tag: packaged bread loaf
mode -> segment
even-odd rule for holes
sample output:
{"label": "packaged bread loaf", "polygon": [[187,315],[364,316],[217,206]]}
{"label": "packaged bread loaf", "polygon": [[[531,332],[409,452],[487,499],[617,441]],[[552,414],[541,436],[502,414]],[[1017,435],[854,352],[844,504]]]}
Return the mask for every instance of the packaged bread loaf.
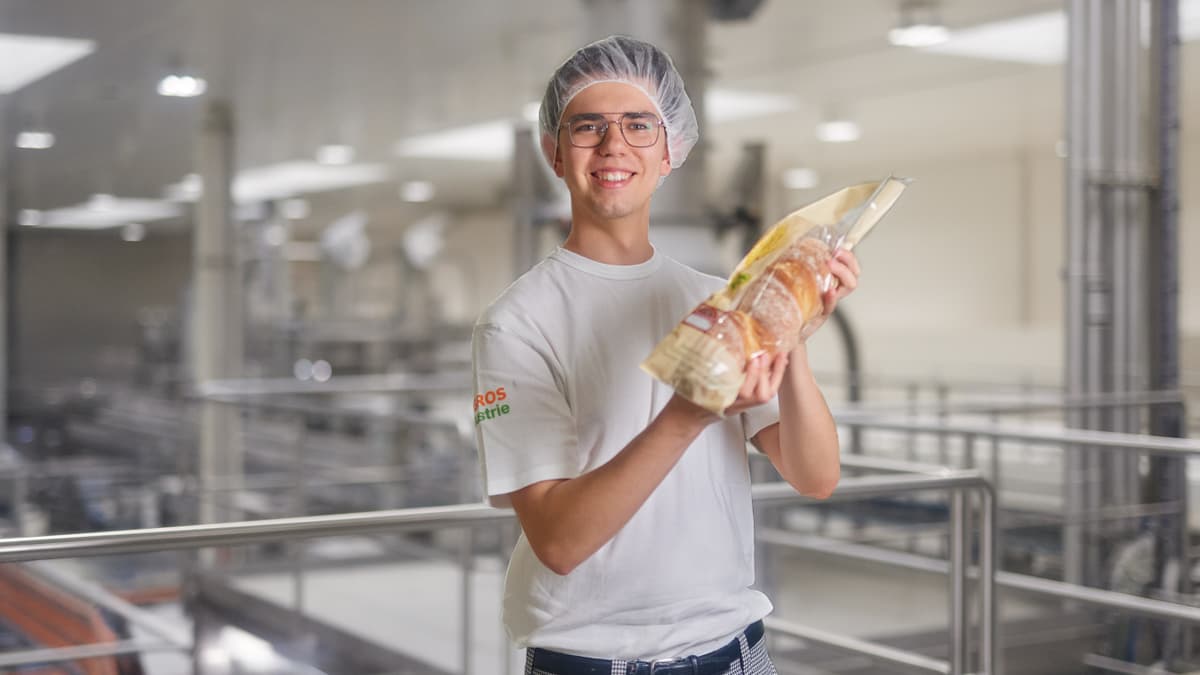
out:
{"label": "packaged bread loaf", "polygon": [[827,265],[837,247],[852,249],[895,202],[909,181],[894,178],[848,187],[790,214],[768,230],[737,266],[726,285],[695,308],[652,352],[640,367],[694,403],[719,414],[735,400],[744,380],[746,364],[753,356],[791,351],[805,336],[806,329],[823,310],[822,296],[834,281]]}

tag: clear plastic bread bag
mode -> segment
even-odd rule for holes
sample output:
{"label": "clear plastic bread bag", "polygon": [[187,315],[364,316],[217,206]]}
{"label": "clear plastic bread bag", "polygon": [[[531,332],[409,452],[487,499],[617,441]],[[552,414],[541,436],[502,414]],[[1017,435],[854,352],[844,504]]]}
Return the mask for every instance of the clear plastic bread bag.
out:
{"label": "clear plastic bread bag", "polygon": [[885,180],[847,187],[788,215],[766,232],[736,267],[726,286],[701,303],[660,342],[640,367],[653,376],[674,388],[681,396],[719,415],[734,401],[744,381],[746,363],[757,355],[792,351],[824,309],[822,297],[834,281],[827,265],[837,248],[853,249],[898,199],[910,180],[891,177]]}

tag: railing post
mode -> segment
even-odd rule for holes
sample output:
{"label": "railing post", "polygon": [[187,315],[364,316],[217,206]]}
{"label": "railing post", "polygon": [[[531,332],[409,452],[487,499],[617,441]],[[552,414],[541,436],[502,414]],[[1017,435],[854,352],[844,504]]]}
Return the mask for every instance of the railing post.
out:
{"label": "railing post", "polygon": [[29,471],[24,465],[19,465],[13,476],[14,489],[11,494],[12,501],[11,506],[15,521],[16,529],[18,536],[29,536],[30,532],[29,512],[27,507]]}
{"label": "railing post", "polygon": [[[292,482],[291,509],[295,517],[304,517],[306,513],[306,472],[305,468],[307,439],[307,420],[304,413],[298,413],[297,418],[297,430],[292,461]],[[297,539],[288,543],[292,565],[293,596],[294,596],[292,623],[293,638],[298,647],[301,643],[304,636],[305,581],[304,576],[304,539]]]}
{"label": "railing post", "polygon": [[[938,420],[941,425],[945,424],[948,418],[948,414],[949,386],[944,383],[937,383],[937,414]],[[938,433],[938,463],[944,466],[949,465],[948,450],[948,440],[944,431]]]}
{"label": "railing post", "polygon": [[461,662],[463,675],[473,675],[473,662],[471,650],[473,638],[471,617],[472,603],[472,574],[474,553],[473,549],[474,539],[474,527],[467,526],[462,533],[462,543],[460,547],[461,583]]}
{"label": "railing post", "polygon": [[996,620],[998,609],[996,605],[995,580],[998,548],[996,539],[998,531],[996,520],[996,502],[993,490],[985,485],[979,490],[980,500],[980,519],[981,535],[979,552],[980,558],[979,564],[981,593],[980,638],[980,674],[985,675],[996,675],[997,624]]}
{"label": "railing post", "polygon": [[966,553],[967,527],[964,494],[960,488],[952,488],[950,495],[951,504],[949,542],[949,557],[950,567],[949,582],[950,610],[949,633],[949,650],[951,670],[951,675],[963,675],[966,671],[967,610],[966,595]]}
{"label": "railing post", "polygon": [[[1000,459],[1001,451],[1001,442],[998,435],[993,434],[992,438],[991,455],[990,459],[991,463],[991,474],[990,479],[997,497],[1000,491],[1001,477],[1001,463]],[[994,426],[999,426],[1000,418],[998,414],[992,414],[992,421]]]}

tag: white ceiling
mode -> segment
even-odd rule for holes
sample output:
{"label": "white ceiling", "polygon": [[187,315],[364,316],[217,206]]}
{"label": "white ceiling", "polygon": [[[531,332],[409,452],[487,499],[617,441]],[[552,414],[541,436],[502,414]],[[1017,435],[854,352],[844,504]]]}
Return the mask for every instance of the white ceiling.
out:
{"label": "white ceiling", "polygon": [[[583,0],[103,0],[0,0],[0,32],[83,38],[97,42],[95,53],[1,100],[9,126],[6,142],[29,119],[41,120],[57,134],[57,146],[46,151],[10,150],[13,207],[47,209],[80,203],[96,192],[132,197],[159,197],[164,187],[190,172],[201,100],[158,97],[154,88],[173,60],[202,72],[209,80],[209,96],[225,96],[235,102],[239,164],[243,168],[309,158],[322,143],[354,144],[360,160],[389,164],[397,180],[430,179],[437,185],[439,206],[497,204],[511,175],[508,163],[396,159],[395,141],[414,134],[519,115],[522,105],[539,97],[547,74],[582,40]],[[708,38],[712,85],[734,89],[787,93],[796,99],[796,109],[745,122],[710,125],[706,131],[714,159],[710,178],[726,173],[742,140],[766,139],[773,166],[858,166],[877,161],[884,173],[909,160],[1036,146],[1051,154],[1061,128],[1061,67],[993,62],[890,47],[885,34],[897,21],[898,0],[766,0],[750,22],[711,23]],[[943,0],[942,16],[951,28],[1062,7],[1053,0]],[[312,219],[351,205],[391,206],[400,220],[432,207],[401,205],[394,185],[323,197]],[[812,128],[831,105],[850,112],[863,125],[862,141],[834,146],[815,141]],[[1185,120],[1198,103],[1185,78]],[[1185,52],[1184,68],[1197,60],[1194,45]]]}

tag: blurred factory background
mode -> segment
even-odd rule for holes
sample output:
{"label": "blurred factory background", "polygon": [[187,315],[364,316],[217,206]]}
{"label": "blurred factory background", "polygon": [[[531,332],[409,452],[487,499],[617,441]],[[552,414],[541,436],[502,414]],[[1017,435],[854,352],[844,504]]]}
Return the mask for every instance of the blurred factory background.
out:
{"label": "blurred factory background", "polygon": [[0,672],[45,675],[513,673],[524,663],[499,626],[500,587],[516,524],[481,504],[470,408],[470,330],[479,310],[566,235],[564,194],[543,168],[530,131],[548,74],[580,44],[616,32],[653,40],[673,54],[701,116],[702,145],[655,197],[652,237],[669,255],[722,277],[775,219],[842,186],[895,174],[915,179],[901,202],[859,250],[864,284],[812,341],[813,359],[843,433],[844,482],[832,501],[815,504],[777,489],[770,466],[755,456],[759,583],[777,606],[767,628],[779,672],[809,675],[887,673],[1200,673],[1198,442],[1185,439],[1200,410],[1200,266],[1200,139],[1200,0],[103,0],[0,0],[0,249],[3,359],[0,378]]}

